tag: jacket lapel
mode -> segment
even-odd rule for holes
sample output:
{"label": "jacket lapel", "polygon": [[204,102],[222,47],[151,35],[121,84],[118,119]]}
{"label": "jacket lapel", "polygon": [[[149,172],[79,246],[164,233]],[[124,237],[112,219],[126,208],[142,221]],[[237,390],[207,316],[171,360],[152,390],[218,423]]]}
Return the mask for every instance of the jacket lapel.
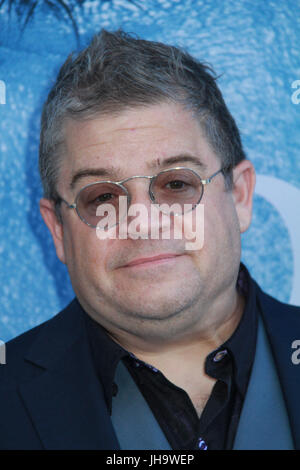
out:
{"label": "jacket lapel", "polygon": [[300,338],[300,320],[299,307],[287,306],[275,300],[261,290],[257,284],[256,285],[258,296],[258,301],[263,318],[266,331],[276,366],[281,387],[291,425],[291,429],[296,449],[300,449],[300,414],[299,395],[300,373],[300,365],[293,364],[292,359],[293,350],[291,346],[293,341]]}
{"label": "jacket lapel", "polygon": [[25,359],[41,372],[29,381],[21,385],[19,391],[34,424],[45,449],[118,449],[119,447],[104,400],[102,387],[94,371],[81,308],[76,299],[67,309],[45,325]]}
{"label": "jacket lapel", "polygon": [[282,395],[282,391],[278,380],[278,376],[265,331],[261,318],[259,316],[255,357],[249,383],[240,418],[233,448],[236,450],[242,449],[247,450],[289,450],[294,449],[290,426],[286,410],[286,406]]}

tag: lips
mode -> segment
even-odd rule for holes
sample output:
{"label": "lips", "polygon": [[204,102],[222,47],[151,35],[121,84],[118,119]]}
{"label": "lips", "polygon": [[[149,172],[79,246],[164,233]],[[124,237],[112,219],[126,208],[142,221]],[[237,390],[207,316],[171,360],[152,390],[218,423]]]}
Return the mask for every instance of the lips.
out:
{"label": "lips", "polygon": [[158,263],[168,259],[173,258],[180,256],[179,254],[169,254],[165,253],[167,254],[161,254],[156,256],[150,257],[139,258],[131,261],[131,262],[123,266],[124,267],[128,267],[151,263]]}

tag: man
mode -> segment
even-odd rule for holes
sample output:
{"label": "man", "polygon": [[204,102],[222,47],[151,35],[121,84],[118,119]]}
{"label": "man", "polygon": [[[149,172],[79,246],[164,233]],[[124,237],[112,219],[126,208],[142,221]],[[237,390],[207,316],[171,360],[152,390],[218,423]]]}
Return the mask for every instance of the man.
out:
{"label": "man", "polygon": [[[40,204],[41,214],[52,235],[58,258],[67,265],[76,299],[54,318],[7,343],[7,364],[1,366],[1,416],[0,447],[6,449],[155,449],[193,450],[218,449],[300,449],[300,412],[298,402],[299,369],[291,360],[291,346],[300,327],[299,308],[282,304],[262,292],[240,261],[240,235],[250,226],[255,178],[254,166],[245,157],[237,127],[224,102],[211,69],[177,48],[137,39],[120,31],[113,33],[102,31],[78,57],[70,56],[61,69],[43,110],[40,149],[40,170],[45,195]],[[133,225],[133,205],[141,205],[147,212]],[[188,249],[187,240],[193,240],[203,230],[203,243]],[[120,218],[114,223],[102,210],[104,206],[115,211]],[[185,203],[189,210],[177,213],[171,207],[173,203],[185,210]],[[182,237],[174,235],[184,225]],[[121,207],[121,195],[125,200],[125,212]],[[159,217],[155,219],[153,208],[158,208]],[[151,236],[154,225],[159,236]]]}

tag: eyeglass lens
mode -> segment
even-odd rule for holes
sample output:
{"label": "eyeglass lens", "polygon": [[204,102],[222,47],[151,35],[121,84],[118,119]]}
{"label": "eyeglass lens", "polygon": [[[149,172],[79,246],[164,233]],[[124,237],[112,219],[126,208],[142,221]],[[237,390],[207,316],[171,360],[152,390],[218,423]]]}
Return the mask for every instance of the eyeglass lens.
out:
{"label": "eyeglass lens", "polygon": [[[184,210],[184,205],[189,204],[193,206],[198,204],[201,199],[203,192],[203,187],[200,177],[191,170],[187,169],[173,169],[168,171],[164,171],[158,174],[152,181],[150,187],[150,191],[154,197],[154,202],[159,205],[163,204],[164,208],[163,212],[168,213],[167,207],[178,203],[182,211]],[[91,225],[96,226],[103,217],[96,214],[99,205],[106,204],[112,204],[115,210],[117,221],[119,218],[119,196],[128,197],[128,194],[122,187],[115,183],[102,182],[89,185],[81,190],[78,196],[76,203],[78,213],[85,221]]]}

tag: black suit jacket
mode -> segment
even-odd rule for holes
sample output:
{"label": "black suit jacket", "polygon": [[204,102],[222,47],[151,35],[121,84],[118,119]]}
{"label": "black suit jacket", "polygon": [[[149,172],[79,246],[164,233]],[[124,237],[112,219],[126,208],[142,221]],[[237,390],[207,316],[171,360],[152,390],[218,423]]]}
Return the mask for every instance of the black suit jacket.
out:
{"label": "black suit jacket", "polygon": [[[53,318],[12,340],[6,344],[6,364],[0,365],[0,449],[98,449],[111,450],[120,449],[104,399],[102,387],[95,373],[85,327],[83,313],[76,298],[65,309]],[[257,297],[274,357],[287,408],[296,450],[300,448],[300,365],[294,365],[291,359],[293,351],[291,347],[293,341],[300,338],[300,308],[281,303],[264,293],[255,282]]]}

